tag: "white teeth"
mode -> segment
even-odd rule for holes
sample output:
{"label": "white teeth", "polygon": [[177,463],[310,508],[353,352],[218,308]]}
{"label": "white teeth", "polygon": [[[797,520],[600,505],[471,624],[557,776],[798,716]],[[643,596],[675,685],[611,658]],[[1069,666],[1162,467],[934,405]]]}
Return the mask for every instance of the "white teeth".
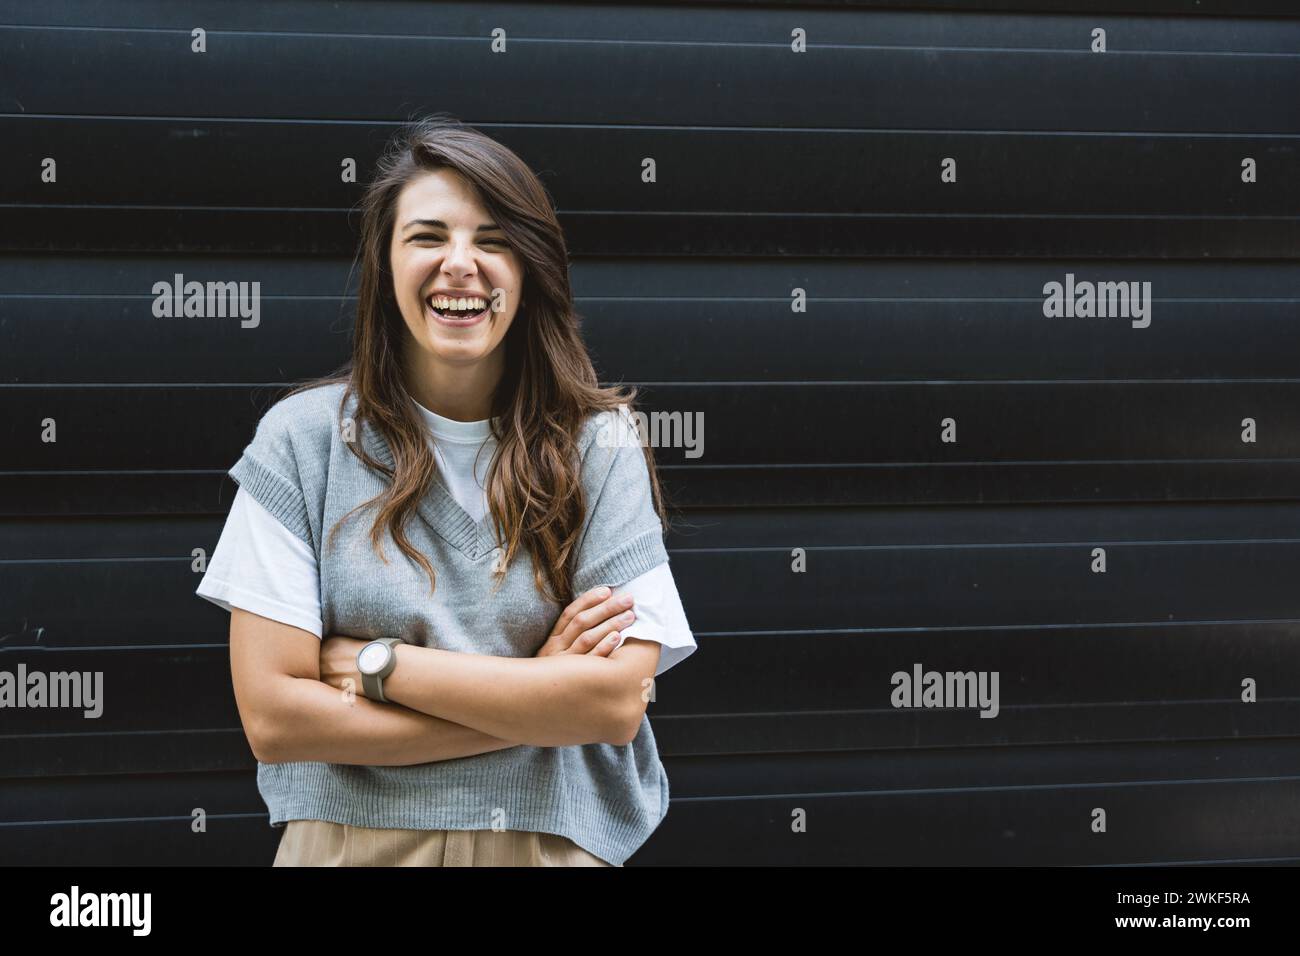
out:
{"label": "white teeth", "polygon": [[485,299],[478,297],[452,297],[433,295],[427,300],[434,309],[451,309],[459,311],[466,311],[470,310],[481,311],[487,307],[487,303]]}

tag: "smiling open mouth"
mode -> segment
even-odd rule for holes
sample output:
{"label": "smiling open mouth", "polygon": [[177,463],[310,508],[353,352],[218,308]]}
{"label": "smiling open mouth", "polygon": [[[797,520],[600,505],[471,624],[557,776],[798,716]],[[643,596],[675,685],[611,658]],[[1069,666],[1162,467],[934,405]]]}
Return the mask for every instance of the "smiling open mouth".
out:
{"label": "smiling open mouth", "polygon": [[442,320],[456,324],[471,324],[485,315],[488,310],[488,301],[480,297],[466,297],[458,298],[436,295],[428,297],[425,301],[430,310]]}

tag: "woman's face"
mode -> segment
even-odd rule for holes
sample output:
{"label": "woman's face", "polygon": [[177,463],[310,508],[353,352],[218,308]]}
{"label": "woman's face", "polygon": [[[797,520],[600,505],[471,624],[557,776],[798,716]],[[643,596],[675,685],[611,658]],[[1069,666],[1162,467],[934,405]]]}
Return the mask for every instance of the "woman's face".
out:
{"label": "woman's face", "polygon": [[[440,368],[473,366],[486,361],[503,366],[504,352],[499,350],[520,303],[524,274],[523,262],[481,204],[472,185],[453,169],[429,170],[406,185],[399,197],[390,247],[390,258],[396,300],[413,341],[415,364]],[[478,298],[478,303],[442,300],[442,292],[454,299]]]}

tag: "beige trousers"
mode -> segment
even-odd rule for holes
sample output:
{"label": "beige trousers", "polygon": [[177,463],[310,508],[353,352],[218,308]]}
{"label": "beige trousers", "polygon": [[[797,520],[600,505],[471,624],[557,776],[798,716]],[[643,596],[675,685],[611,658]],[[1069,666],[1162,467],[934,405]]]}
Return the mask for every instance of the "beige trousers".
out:
{"label": "beige trousers", "polygon": [[548,833],[505,830],[419,830],[368,828],[317,820],[293,820],[287,822],[272,866],[612,866],[608,862],[583,849],[566,837]]}

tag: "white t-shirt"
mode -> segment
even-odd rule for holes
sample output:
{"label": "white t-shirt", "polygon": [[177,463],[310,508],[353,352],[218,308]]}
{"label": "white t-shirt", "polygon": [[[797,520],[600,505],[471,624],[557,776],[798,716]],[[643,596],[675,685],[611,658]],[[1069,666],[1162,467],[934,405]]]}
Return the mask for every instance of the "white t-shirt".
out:
{"label": "white t-shirt", "polygon": [[[232,606],[311,632],[320,639],[323,632],[318,568],[314,552],[241,487],[196,593],[230,612]],[[442,417],[416,403],[432,435],[434,453],[443,480],[456,502],[477,522],[487,512],[486,475],[497,442],[491,435],[489,421],[461,422]],[[697,648],[667,561],[613,590],[615,594],[630,593],[634,599],[635,622],[619,631],[623,639],[634,638],[656,641],[663,645],[656,677],[694,652]]]}

